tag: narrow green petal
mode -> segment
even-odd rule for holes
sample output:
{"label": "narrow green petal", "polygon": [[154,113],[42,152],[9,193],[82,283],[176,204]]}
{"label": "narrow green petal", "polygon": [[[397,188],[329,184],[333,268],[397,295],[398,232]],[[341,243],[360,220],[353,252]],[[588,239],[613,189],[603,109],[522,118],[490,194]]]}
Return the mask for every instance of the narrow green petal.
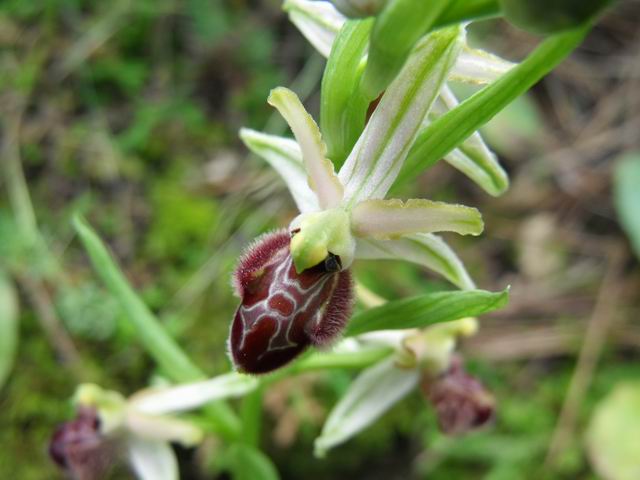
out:
{"label": "narrow green petal", "polygon": [[479,235],[482,231],[484,226],[480,212],[475,208],[432,201],[424,199],[412,199],[405,202],[395,199],[390,200],[370,200],[362,202],[356,205],[352,212],[352,228],[356,236],[367,238],[386,239],[395,238],[414,233],[428,233],[449,231],[464,235]]}

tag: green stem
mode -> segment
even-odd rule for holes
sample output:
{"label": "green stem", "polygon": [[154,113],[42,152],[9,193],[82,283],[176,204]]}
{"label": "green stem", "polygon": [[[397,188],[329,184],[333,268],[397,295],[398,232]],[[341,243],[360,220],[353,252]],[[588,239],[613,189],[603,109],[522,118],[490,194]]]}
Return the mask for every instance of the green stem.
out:
{"label": "green stem", "polygon": [[241,413],[242,421],[242,439],[245,443],[258,448],[260,439],[262,420],[262,410],[263,388],[260,387],[255,390],[244,397],[242,401]]}
{"label": "green stem", "polygon": [[[138,297],[98,236],[83,218],[77,215],[74,219],[74,226],[82,242],[90,257],[96,271],[112,294],[117,299],[137,333],[138,338],[147,352],[151,355],[159,366],[174,382],[190,382],[206,378],[204,372],[197,367],[180,348],[173,338],[169,336],[143,301]],[[240,421],[232,410],[226,403],[220,401],[209,404],[208,409],[215,418],[219,432],[227,438],[233,439],[239,436],[241,427]]]}
{"label": "green stem", "polygon": [[549,37],[538,46],[535,51],[522,62],[499,79],[467,99],[455,108],[438,118],[419,134],[400,174],[394,185],[398,185],[412,179],[441,159],[518,97],[523,94],[553,69],[580,44],[590,29],[589,25]]}

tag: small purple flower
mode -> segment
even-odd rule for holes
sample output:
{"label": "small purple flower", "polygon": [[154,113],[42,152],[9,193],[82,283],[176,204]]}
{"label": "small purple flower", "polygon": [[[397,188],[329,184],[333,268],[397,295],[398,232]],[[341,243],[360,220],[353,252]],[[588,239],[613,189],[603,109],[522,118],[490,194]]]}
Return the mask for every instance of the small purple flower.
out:
{"label": "small purple flower", "polygon": [[262,236],[249,248],[240,261],[234,276],[235,291],[241,300],[232,324],[229,341],[229,348],[233,362],[239,370],[248,373],[265,373],[278,368],[289,362],[310,346],[325,346],[337,338],[343,329],[350,315],[352,307],[352,280],[349,270],[341,270],[340,258],[331,254],[321,263],[298,273],[291,258],[289,245],[291,237],[286,231],[282,230]]}
{"label": "small purple flower", "polygon": [[423,382],[423,388],[427,397],[436,411],[440,428],[445,433],[451,435],[461,435],[485,425],[492,419],[494,414],[495,402],[493,397],[479,380],[464,371],[462,359],[458,356],[454,356],[447,371],[434,379],[428,379]]}
{"label": "small purple flower", "polygon": [[94,408],[80,407],[75,419],[62,423],[55,431],[50,440],[49,447],[49,453],[53,461],[68,472],[74,479],[85,480],[101,478],[108,470],[112,462],[114,454],[112,446],[103,436],[100,432],[100,421]]}

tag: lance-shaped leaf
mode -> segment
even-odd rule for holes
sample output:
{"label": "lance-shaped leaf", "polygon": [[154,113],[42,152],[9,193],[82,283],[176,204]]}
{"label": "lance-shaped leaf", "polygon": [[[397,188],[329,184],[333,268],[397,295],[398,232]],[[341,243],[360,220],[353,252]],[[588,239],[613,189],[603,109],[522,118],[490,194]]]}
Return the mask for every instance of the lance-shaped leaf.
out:
{"label": "lance-shaped leaf", "polygon": [[[448,163],[474,181],[490,195],[497,196],[505,192],[509,185],[508,176],[499,163],[497,157],[486,145],[479,132],[476,131],[455,149],[450,152],[445,158]],[[430,123],[458,105],[458,101],[453,93],[448,87],[444,87],[438,99],[423,124],[422,129],[427,129]]]}
{"label": "lance-shaped leaf", "polygon": [[130,462],[137,477],[141,480],[178,480],[179,476],[177,461],[174,452],[168,443],[160,441],[146,440],[140,438],[133,435],[128,440],[127,450]]}
{"label": "lance-shaped leaf", "polygon": [[459,52],[464,33],[461,27],[453,27],[430,34],[419,43],[406,65],[385,93],[350,155],[339,173],[340,179],[345,186],[345,200],[351,205],[365,199],[374,198],[383,198],[394,181],[416,136],[421,123],[439,92]]}
{"label": "lance-shaped leaf", "polygon": [[204,381],[163,388],[145,390],[131,397],[130,402],[137,410],[149,414],[157,415],[188,410],[200,407],[209,402],[226,398],[241,396],[250,392],[258,386],[258,380],[254,377],[233,372]]}
{"label": "lance-shaped leaf", "polygon": [[352,212],[352,228],[356,236],[383,239],[395,238],[412,233],[454,232],[463,235],[479,235],[483,229],[483,222],[480,212],[475,208],[422,199],[412,199],[405,202],[395,199],[389,200],[367,200],[356,205]]}
{"label": "lance-shaped leaf", "polygon": [[392,240],[357,239],[356,258],[363,259],[384,259],[409,261],[426,267],[438,273],[457,286],[462,289],[472,289],[476,287],[461,261],[455,253],[440,237],[430,234],[415,234]]}
{"label": "lance-shaped leaf", "polygon": [[[133,327],[140,342],[147,351],[172,380],[179,382],[187,382],[201,379],[205,377],[204,373],[194,364],[162,327],[157,319],[135,292],[97,234],[82,217],[76,216],[74,220],[74,226],[82,242],[90,257],[95,269],[108,289],[118,301]],[[225,436],[232,437],[236,436],[240,428],[240,422],[230,407],[222,402],[215,402],[208,406],[216,425]]]}
{"label": "lance-shaped leaf", "polygon": [[283,6],[284,10],[288,12],[290,19],[307,39],[323,56],[328,57],[330,53],[333,42],[337,34],[346,20],[344,16],[336,10],[334,6],[329,2],[305,0],[286,0]]}
{"label": "lance-shaped leaf", "polygon": [[375,99],[391,82],[401,69],[418,40],[429,31],[439,16],[451,0],[395,0],[388,3],[377,18],[371,37],[368,63],[364,74],[362,87],[371,100]]}
{"label": "lance-shaped leaf", "polygon": [[300,212],[318,211],[318,204],[316,196],[307,183],[307,178],[302,159],[302,153],[298,144],[291,139],[263,133],[243,127],[240,131],[240,137],[248,148],[254,153],[268,162],[284,180]]}
{"label": "lance-shaped leaf", "polygon": [[1,268],[0,271],[0,389],[8,376],[12,368],[18,343],[18,301],[15,289],[9,278]]}
{"label": "lance-shaped leaf", "polygon": [[322,140],[319,128],[313,119],[307,112],[296,94],[290,90],[283,87],[279,87],[271,91],[268,103],[276,108],[288,123],[301,149],[304,166],[309,178],[309,185],[317,196],[319,206],[324,209],[335,207],[339,205],[343,197],[343,187],[334,171],[333,165],[326,155],[326,146]]}
{"label": "lance-shaped leaf", "polygon": [[454,81],[480,85],[488,84],[496,80],[516,66],[516,64],[505,60],[484,50],[471,48],[466,43],[460,54],[456,63],[449,76],[449,81]]}
{"label": "lance-shaped leaf", "polygon": [[399,300],[390,301],[380,306],[361,311],[353,316],[347,328],[346,336],[358,335],[371,331],[400,329],[421,328],[438,323],[447,322],[467,317],[473,317],[499,309],[506,305],[508,301],[508,289],[501,292],[490,292],[482,290],[467,290],[465,291],[452,291],[431,293]]}
{"label": "lance-shaped leaf", "polygon": [[315,447],[316,455],[322,456],[331,448],[346,441],[372,424],[396,403],[409,393],[418,384],[419,374],[415,369],[406,370],[397,368],[392,357],[375,365],[363,371],[351,385],[348,390],[331,412],[323,427],[322,434],[315,440]]}
{"label": "lance-shaped leaf", "polygon": [[418,135],[401,172],[395,184],[402,184],[424,171],[446,155],[492,118],[512,101],[525,92],[564,59],[572,50],[578,46],[590,28],[586,26],[581,28],[552,36],[546,40],[530,55],[526,59],[497,80],[464,101],[460,105],[439,118],[431,124]]}
{"label": "lance-shaped leaf", "polygon": [[348,21],[341,30],[337,37],[327,63],[322,82],[320,121],[321,129],[328,148],[328,156],[338,168],[343,164],[365,126],[365,122],[369,101],[362,93],[359,87],[366,60],[365,60],[370,31],[373,24],[373,19],[362,21]]}

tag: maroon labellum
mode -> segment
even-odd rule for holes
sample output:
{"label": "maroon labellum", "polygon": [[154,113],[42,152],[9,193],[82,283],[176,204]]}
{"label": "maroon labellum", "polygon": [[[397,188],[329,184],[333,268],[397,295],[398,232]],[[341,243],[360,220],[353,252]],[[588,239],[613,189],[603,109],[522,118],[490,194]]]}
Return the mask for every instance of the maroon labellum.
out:
{"label": "maroon labellum", "polygon": [[78,411],[75,419],[61,424],[55,431],[50,440],[49,447],[49,453],[53,461],[67,471],[75,479],[84,480],[104,478],[111,467],[115,458],[113,445],[100,433],[100,423],[96,412],[93,408],[81,407]]}
{"label": "maroon labellum", "polygon": [[241,259],[234,275],[234,287],[241,301],[233,319],[229,341],[229,349],[234,365],[242,372],[258,374],[275,370],[292,360],[310,346],[325,346],[337,338],[343,329],[350,315],[352,306],[352,282],[349,270],[341,271],[340,258],[331,254],[321,263],[300,273],[296,272],[289,250],[290,236],[286,231],[282,230],[261,236],[247,251]]}
{"label": "maroon labellum", "polygon": [[495,402],[493,397],[479,380],[467,373],[464,369],[462,359],[458,356],[454,356],[448,370],[435,379],[424,379],[423,388],[427,397],[436,410],[439,426],[443,433],[451,435],[461,435],[485,425],[492,420],[495,407]]}

